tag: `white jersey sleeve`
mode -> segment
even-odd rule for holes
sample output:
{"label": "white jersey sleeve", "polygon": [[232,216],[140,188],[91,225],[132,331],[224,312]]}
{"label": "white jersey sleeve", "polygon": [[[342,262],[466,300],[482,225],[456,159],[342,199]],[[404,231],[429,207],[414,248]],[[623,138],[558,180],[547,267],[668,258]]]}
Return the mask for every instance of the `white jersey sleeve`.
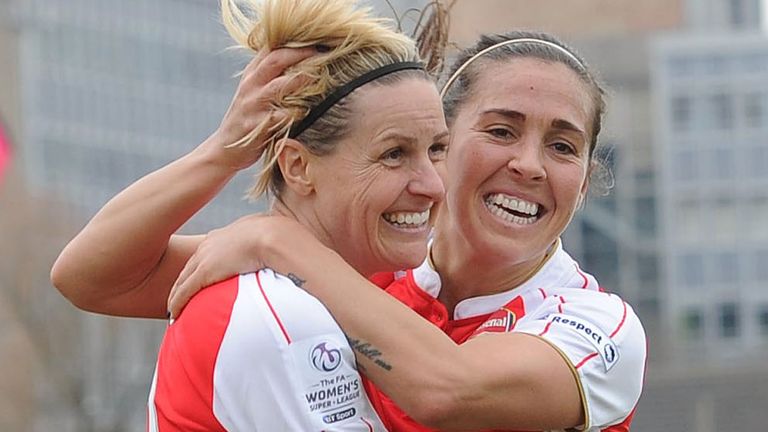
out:
{"label": "white jersey sleeve", "polygon": [[584,430],[591,431],[612,430],[608,426],[619,426],[630,418],[641,394],[644,375],[647,348],[644,330],[632,308],[616,295],[596,291],[569,289],[548,289],[549,296],[534,310],[529,311],[513,330],[542,337],[560,352],[570,364],[576,375],[585,406],[586,426]]}
{"label": "white jersey sleeve", "polygon": [[[226,327],[222,330],[219,344],[209,348],[216,350],[212,371],[200,374],[201,380],[212,380],[210,411],[223,431],[361,431],[368,432],[385,430],[367,397],[357,370],[354,355],[343,333],[325,307],[316,299],[299,288],[288,279],[268,269],[255,273],[240,276]],[[168,343],[194,345],[193,333],[183,337],[183,320],[195,319],[198,327],[208,321],[214,326],[222,320],[215,317],[215,304],[208,315],[204,304],[195,306],[193,298],[178,321],[168,328],[177,337]],[[178,428],[183,418],[198,415],[194,413],[184,414],[184,399],[177,393],[205,387],[184,380],[174,383],[171,391],[162,392],[162,401],[155,395],[155,401],[174,408],[163,410],[167,414],[175,409],[182,412],[169,422]],[[162,349],[157,375],[162,377],[164,368],[187,369],[183,376],[194,377],[196,356],[194,350],[176,356],[163,362]]]}

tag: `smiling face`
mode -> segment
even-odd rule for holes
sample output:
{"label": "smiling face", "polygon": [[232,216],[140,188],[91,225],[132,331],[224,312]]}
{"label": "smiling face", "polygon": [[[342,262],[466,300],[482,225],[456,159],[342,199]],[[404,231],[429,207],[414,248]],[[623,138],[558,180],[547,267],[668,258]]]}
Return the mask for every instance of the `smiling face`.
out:
{"label": "smiling face", "polygon": [[528,58],[520,58],[509,61],[485,63],[473,85],[470,98],[460,106],[451,128],[451,151],[448,158],[447,205],[450,227],[475,249],[490,257],[498,257],[511,265],[540,259],[568,225],[580,200],[588,187],[589,147],[588,140],[593,110],[587,90],[576,74],[565,65]]}
{"label": "smiling face", "polygon": [[444,190],[437,170],[443,170],[448,142],[448,134],[438,93],[433,83],[420,78],[406,78],[391,84],[367,85],[355,91],[350,107],[353,114],[349,133],[341,139],[331,155],[315,157],[312,163],[314,190],[313,213],[326,243],[362,274],[369,275],[375,272],[404,269],[416,266],[424,260],[434,205],[443,198]]}

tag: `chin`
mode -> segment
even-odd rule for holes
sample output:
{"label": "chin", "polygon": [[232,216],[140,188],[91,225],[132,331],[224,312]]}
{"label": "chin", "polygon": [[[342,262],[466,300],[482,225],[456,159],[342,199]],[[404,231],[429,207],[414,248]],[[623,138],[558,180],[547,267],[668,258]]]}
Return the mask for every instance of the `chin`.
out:
{"label": "chin", "polygon": [[409,254],[400,256],[398,260],[397,260],[399,264],[396,270],[405,270],[417,267],[423,263],[427,256],[427,248],[424,244],[422,248],[412,248]]}
{"label": "chin", "polygon": [[419,266],[423,263],[427,256],[427,246],[426,239],[418,241],[409,241],[405,242],[401,241],[383,243],[379,245],[373,255],[376,257],[374,261],[369,262],[366,268],[373,271],[374,273],[395,271],[411,269]]}

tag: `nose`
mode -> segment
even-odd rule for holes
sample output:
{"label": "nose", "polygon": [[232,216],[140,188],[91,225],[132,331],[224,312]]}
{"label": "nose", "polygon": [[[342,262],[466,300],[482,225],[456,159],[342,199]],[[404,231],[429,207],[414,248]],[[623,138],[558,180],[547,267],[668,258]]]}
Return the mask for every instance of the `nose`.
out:
{"label": "nose", "polygon": [[[408,185],[408,190],[411,194],[424,196],[435,202],[439,202],[444,198],[445,192],[444,185],[437,168],[434,162],[426,157],[420,159],[417,163],[413,172],[413,176]],[[439,163],[445,163],[444,161]]]}
{"label": "nose", "polygon": [[539,181],[546,179],[546,172],[543,159],[543,146],[540,139],[533,137],[528,137],[520,142],[516,145],[510,147],[512,154],[507,166],[510,172],[515,176],[521,179]]}

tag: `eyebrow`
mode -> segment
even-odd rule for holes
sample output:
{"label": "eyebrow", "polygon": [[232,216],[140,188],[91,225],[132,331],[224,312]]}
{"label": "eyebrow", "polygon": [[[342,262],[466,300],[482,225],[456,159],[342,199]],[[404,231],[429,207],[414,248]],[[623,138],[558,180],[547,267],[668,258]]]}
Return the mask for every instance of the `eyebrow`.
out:
{"label": "eyebrow", "polygon": [[[512,120],[525,121],[526,119],[526,115],[518,111],[505,109],[490,109],[483,112],[482,114],[497,114]],[[586,132],[569,121],[561,119],[556,119],[552,121],[552,127],[556,129],[575,132],[586,138]]]}
{"label": "eyebrow", "polygon": [[[380,141],[389,141],[391,140],[404,141],[410,144],[416,142],[416,138],[412,136],[407,135],[396,132],[388,132],[380,137]],[[437,134],[433,137],[433,141],[438,141],[450,135],[450,131],[446,130]]]}
{"label": "eyebrow", "polygon": [[483,115],[488,114],[495,114],[503,116],[513,120],[517,120],[524,121],[526,118],[525,114],[517,111],[505,109],[495,108],[494,109],[490,109],[482,112]]}
{"label": "eyebrow", "polygon": [[579,134],[586,139],[586,132],[572,123],[568,121],[561,119],[556,119],[552,121],[552,126],[557,129],[570,131],[575,132]]}

